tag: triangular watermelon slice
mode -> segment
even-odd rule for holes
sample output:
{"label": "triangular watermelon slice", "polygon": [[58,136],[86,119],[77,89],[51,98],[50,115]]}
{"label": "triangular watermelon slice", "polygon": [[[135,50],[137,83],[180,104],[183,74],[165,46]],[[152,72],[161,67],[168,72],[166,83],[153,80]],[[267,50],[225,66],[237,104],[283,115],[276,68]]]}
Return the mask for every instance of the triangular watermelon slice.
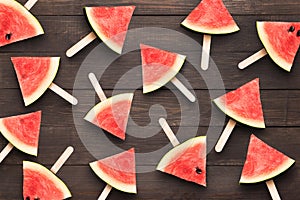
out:
{"label": "triangular watermelon slice", "polygon": [[260,79],[256,78],[237,89],[226,94],[212,101],[224,112],[224,113],[237,121],[250,126],[258,128],[265,128],[265,126],[262,107],[260,97],[259,80]]}
{"label": "triangular watermelon slice", "polygon": [[24,152],[31,155],[37,156],[38,150],[38,145],[40,129],[41,119],[41,110],[36,112],[9,117],[1,118],[0,119],[0,131],[5,138],[15,147]]}
{"label": "triangular watermelon slice", "polygon": [[206,136],[199,136],[201,137],[196,137],[189,140],[175,147],[166,154],[161,160],[158,165],[156,169],[163,172],[176,176],[187,181],[193,182],[206,187]]}
{"label": "triangular watermelon slice", "polygon": [[36,101],[46,91],[53,81],[55,77],[58,70],[60,59],[59,57],[12,57],[11,59],[13,63],[17,76],[20,87],[25,105],[26,107]]}
{"label": "triangular watermelon slice", "polygon": [[121,191],[129,193],[137,193],[136,185],[136,181],[135,158],[135,153],[134,148],[129,149],[129,150],[112,156],[90,163],[90,166],[95,173],[99,177],[108,184],[113,187]]}
{"label": "triangular watermelon slice", "polygon": [[257,22],[257,28],[258,34],[266,50],[273,61],[279,66],[287,71],[290,71],[294,61],[294,59],[298,51],[300,43],[300,22]]}
{"label": "triangular watermelon slice", "polygon": [[240,183],[255,183],[265,181],[274,177],[284,172],[294,164],[295,160],[292,159],[265,143],[254,135],[252,133],[250,140],[250,144],[249,142],[247,157],[243,168],[242,173],[240,180]]}
{"label": "triangular watermelon slice", "polygon": [[99,103],[90,110],[87,114],[84,119],[107,131],[120,139],[125,140],[125,134],[133,97],[133,93],[126,93],[122,94],[116,95],[106,100]]}
{"label": "triangular watermelon slice", "polygon": [[142,59],[143,81],[143,93],[148,93],[158,89],[163,86],[167,83],[173,78],[174,78],[181,68],[183,66],[186,56],[171,52],[159,49],[148,45],[140,44],[141,54]]}
{"label": "triangular watermelon slice", "polygon": [[235,32],[239,30],[239,28],[235,22],[231,15],[221,0],[202,0],[198,6],[192,11],[182,23],[182,25],[192,30],[203,33],[210,34],[225,34]]}
{"label": "triangular watermelon slice", "polygon": [[23,196],[24,200],[30,199],[31,200],[37,199],[44,200],[42,199],[60,200],[68,198],[72,196],[69,190],[65,184],[54,174],[49,170],[43,166],[39,164],[33,162],[27,161],[23,161]]}
{"label": "triangular watermelon slice", "polygon": [[110,48],[117,53],[121,55],[127,32],[134,10],[135,10],[135,6],[127,6],[105,7],[86,7],[85,9],[88,20],[93,29],[100,39]]}
{"label": "triangular watermelon slice", "polygon": [[30,38],[43,34],[44,34],[43,28],[35,17],[24,7],[15,0],[1,0],[0,3],[0,46],[2,46]]}

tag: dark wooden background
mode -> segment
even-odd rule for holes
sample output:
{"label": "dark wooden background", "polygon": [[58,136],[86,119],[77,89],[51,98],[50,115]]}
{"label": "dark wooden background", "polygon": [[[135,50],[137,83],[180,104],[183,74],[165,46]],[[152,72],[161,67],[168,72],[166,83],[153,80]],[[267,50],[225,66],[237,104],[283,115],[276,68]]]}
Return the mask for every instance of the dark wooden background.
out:
{"label": "dark wooden background", "polygon": [[[267,129],[263,130],[258,130],[239,125],[235,130],[223,152],[219,155],[213,151],[208,155],[207,179],[209,187],[205,188],[156,171],[150,173],[138,174],[138,195],[132,195],[113,190],[108,199],[271,199],[264,183],[249,185],[239,185],[238,182],[246,154],[247,146],[250,134],[254,133],[259,137],[296,160],[296,164],[286,172],[275,179],[279,191],[283,199],[299,200],[300,170],[299,162],[300,158],[300,121],[299,117],[300,87],[300,57],[297,56],[292,72],[288,73],[276,66],[268,56],[262,59],[244,71],[237,69],[237,63],[249,55],[262,48],[256,33],[255,20],[268,20],[295,21],[299,20],[300,8],[300,0],[224,0],[225,4],[234,17],[241,29],[239,33],[222,36],[213,36],[211,54],[219,69],[223,78],[226,89],[231,90],[257,77],[261,79],[261,93]],[[24,154],[15,149],[3,162],[0,167],[0,199],[22,199],[22,160],[33,160],[50,167],[65,148],[69,145],[75,146],[75,152],[58,174],[67,184],[73,195],[73,199],[96,199],[105,185],[89,168],[88,163],[95,160],[83,146],[78,136],[74,125],[72,113],[72,106],[50,91],[46,92],[40,100],[25,109],[15,74],[10,60],[10,56],[62,56],[61,66],[55,82],[67,90],[72,91],[75,77],[81,63],[86,56],[101,41],[95,41],[72,59],[65,57],[65,50],[90,31],[89,27],[84,17],[82,8],[87,5],[123,5],[133,4],[137,6],[130,28],[154,27],[163,27],[176,30],[185,34],[202,43],[202,34],[196,33],[181,27],[180,23],[185,17],[199,2],[198,0],[131,0],[88,0],[40,0],[32,10],[43,26],[46,34],[40,37],[0,48],[0,116],[8,116],[41,109],[43,113],[40,139],[39,156],[35,158]],[[168,90],[164,89],[146,96],[142,94],[141,89],[136,91],[131,116],[139,125],[147,125],[149,118],[146,108],[154,103],[161,103],[165,105],[168,112],[168,121],[176,132],[180,123],[180,111],[177,101],[170,100]],[[205,83],[196,76],[192,68],[187,66],[183,68],[181,72],[191,83],[197,95],[199,105],[202,110],[198,134],[203,135],[206,131],[209,124],[210,112],[212,108]],[[128,69],[140,62],[140,58],[132,55],[127,55],[122,57],[111,66],[110,74],[105,74],[101,80],[103,86],[108,96],[112,93],[113,86],[124,71],[117,69],[124,66]],[[157,136],[145,141],[148,145],[141,145],[132,138],[124,143],[128,146],[135,146],[138,152],[147,152],[169,142],[162,132]],[[1,149],[8,143],[1,135],[0,140]],[[194,125],[186,124],[185,128],[187,132]],[[119,142],[111,137],[111,141]],[[19,1],[25,4],[25,0]]]}

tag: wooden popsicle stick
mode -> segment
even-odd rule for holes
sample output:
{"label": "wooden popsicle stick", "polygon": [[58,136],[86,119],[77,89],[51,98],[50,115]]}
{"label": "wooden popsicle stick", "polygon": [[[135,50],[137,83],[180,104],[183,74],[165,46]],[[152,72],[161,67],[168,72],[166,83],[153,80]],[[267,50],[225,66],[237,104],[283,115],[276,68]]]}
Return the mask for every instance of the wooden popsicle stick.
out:
{"label": "wooden popsicle stick", "polygon": [[69,146],[63,153],[55,163],[50,170],[55,174],[56,174],[63,165],[71,155],[73,153],[74,149],[72,146]]}
{"label": "wooden popsicle stick", "polygon": [[93,33],[95,32],[92,32],[90,33],[83,38],[70,48],[66,51],[66,56],[70,58],[71,57],[73,56],[81,50],[90,43],[98,37]]}
{"label": "wooden popsicle stick", "polygon": [[266,181],[266,184],[273,200],[281,200],[281,199],[275,184],[273,180],[268,180],[270,181]]}
{"label": "wooden popsicle stick", "polygon": [[100,195],[98,199],[99,200],[105,200],[109,194],[112,189],[112,186],[111,186],[107,184],[106,186]]}
{"label": "wooden popsicle stick", "polygon": [[89,76],[90,81],[94,88],[100,100],[103,101],[107,99],[107,98],[104,92],[99,83],[99,82],[96,77],[94,73],[89,73],[88,78]]}
{"label": "wooden popsicle stick", "polygon": [[267,55],[267,53],[265,49],[264,48],[262,49],[249,57],[244,60],[238,64],[239,69],[244,69],[258,60]]}
{"label": "wooden popsicle stick", "polygon": [[1,151],[0,156],[0,163],[3,161],[13,148],[14,146],[10,143],[8,143],[5,148]]}
{"label": "wooden popsicle stick", "polygon": [[196,97],[181,83],[183,82],[180,82],[175,76],[171,81],[185,96],[190,100],[188,101],[194,102],[196,101]]}
{"label": "wooden popsicle stick", "polygon": [[73,96],[64,90],[54,83],[53,83],[49,86],[49,90],[50,89],[57,94],[67,101],[73,105],[77,105],[78,104],[78,100]]}
{"label": "wooden popsicle stick", "polygon": [[211,35],[208,35],[204,34],[203,39],[202,55],[201,62],[201,67],[203,70],[207,70],[209,66],[210,51],[211,43]]}
{"label": "wooden popsicle stick", "polygon": [[28,10],[29,10],[35,5],[38,0],[29,0],[25,3],[24,7]]}
{"label": "wooden popsicle stick", "polygon": [[215,151],[217,152],[221,152],[223,149],[232,132],[232,131],[234,128],[236,124],[236,121],[235,121],[231,119],[230,119],[227,124],[218,141],[215,147]]}
{"label": "wooden popsicle stick", "polygon": [[159,121],[159,123],[167,136],[170,141],[174,147],[180,144],[177,138],[171,129],[167,122],[164,118],[160,118]]}

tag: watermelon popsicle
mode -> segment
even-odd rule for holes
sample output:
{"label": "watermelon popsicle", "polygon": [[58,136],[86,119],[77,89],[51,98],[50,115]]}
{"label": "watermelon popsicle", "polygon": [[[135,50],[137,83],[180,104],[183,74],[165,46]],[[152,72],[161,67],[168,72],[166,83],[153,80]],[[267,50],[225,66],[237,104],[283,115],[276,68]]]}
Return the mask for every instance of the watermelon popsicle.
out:
{"label": "watermelon popsicle", "polygon": [[78,101],[77,99],[54,83],[53,82],[58,70],[59,66],[60,58],[58,57],[12,57],[11,60],[14,66],[22,94],[25,105],[26,106],[31,104],[41,97],[48,88],[60,96],[73,105],[77,105]]}
{"label": "watermelon popsicle", "polygon": [[273,61],[280,67],[289,72],[290,72],[296,55],[298,51],[300,43],[300,22],[271,22],[257,21],[256,24],[258,34],[261,41],[264,47],[263,49],[257,52],[251,56],[239,63],[238,66],[240,69],[244,69],[250,65],[268,54]]}
{"label": "watermelon popsicle", "polygon": [[109,194],[112,188],[115,188],[119,190],[124,192],[136,194],[137,193],[136,182],[135,158],[135,152],[133,147],[131,149],[109,157],[93,162],[89,164],[91,168],[97,176],[107,183],[106,187],[104,189],[97,200],[105,200]]}
{"label": "watermelon popsicle", "polygon": [[140,44],[142,62],[143,84],[143,94],[151,92],[160,88],[166,84],[171,81],[184,95],[189,101],[194,102],[196,101],[196,97],[187,89],[181,81],[175,77],[182,67],[185,61],[186,56],[171,52],[159,49],[148,45]]}
{"label": "watermelon popsicle", "polygon": [[158,165],[156,169],[163,172],[176,176],[187,181],[193,182],[200,185],[206,187],[206,136],[199,136],[188,140],[181,144],[180,144],[178,140],[165,119],[160,117],[159,123],[170,141],[174,148],[169,151],[161,160]]}
{"label": "watermelon popsicle", "polygon": [[34,37],[44,34],[44,31],[41,25],[38,21],[29,11],[31,7],[35,4],[36,0],[30,0],[23,6],[16,1],[12,0],[0,0],[0,15],[5,17],[0,17],[0,46],[3,46],[20,41]]}
{"label": "watermelon popsicle", "polygon": [[14,147],[25,153],[32,155],[37,156],[38,152],[38,144],[40,129],[42,111],[38,111],[36,112],[30,113],[2,118],[0,118],[0,130],[2,134],[9,142],[7,146],[1,151],[0,156],[0,163],[2,162],[13,148]]}
{"label": "watermelon popsicle", "polygon": [[203,42],[201,63],[201,67],[203,70],[207,70],[209,66],[209,60],[211,41],[211,34],[226,34],[235,32],[239,31],[239,28],[229,12],[221,0],[202,0],[198,6],[191,12],[181,24],[187,28],[192,30],[198,32],[204,33]]}
{"label": "watermelon popsicle", "polygon": [[69,190],[62,180],[55,175],[71,155],[75,149],[70,145],[63,153],[55,163],[50,170],[43,166],[37,163],[28,161],[23,161],[23,196],[24,200],[31,199],[49,199],[51,196],[51,199],[56,200],[69,198],[72,196]]}
{"label": "watermelon popsicle", "polygon": [[216,106],[227,115],[232,118],[228,122],[215,147],[216,152],[221,152],[223,149],[228,139],[236,124],[236,120],[246,125],[257,128],[265,128],[263,113],[260,96],[259,81],[258,77],[257,78],[245,84],[239,88],[213,100]]}
{"label": "watermelon popsicle", "polygon": [[98,7],[85,7],[84,9],[88,20],[94,32],[90,33],[82,39],[69,49],[66,52],[67,57],[72,57],[82,49],[98,37],[111,49],[117,53],[121,55],[123,47],[126,38],[126,34],[134,11],[136,6],[122,6],[108,7],[100,6]]}
{"label": "watermelon popsicle", "polygon": [[107,131],[113,135],[125,141],[125,134],[128,120],[132,102],[134,94],[132,93],[126,93],[113,96],[111,98],[107,99],[104,92],[101,87],[94,73],[90,73],[89,78],[97,94],[101,101],[101,102],[94,106],[87,114],[84,119],[97,126]]}
{"label": "watermelon popsicle", "polygon": [[250,138],[246,160],[241,174],[240,183],[255,183],[262,182],[266,181],[267,186],[273,200],[279,200],[281,199],[274,182],[272,178],[282,173],[291,167],[295,162],[295,161],[264,142],[252,134]]}

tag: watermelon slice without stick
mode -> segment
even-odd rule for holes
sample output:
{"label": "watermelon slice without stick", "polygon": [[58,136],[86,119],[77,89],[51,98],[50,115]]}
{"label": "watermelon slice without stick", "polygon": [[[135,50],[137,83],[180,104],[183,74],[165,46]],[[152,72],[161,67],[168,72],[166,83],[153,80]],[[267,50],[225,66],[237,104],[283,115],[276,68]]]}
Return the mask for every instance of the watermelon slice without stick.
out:
{"label": "watermelon slice without stick", "polygon": [[265,126],[262,107],[260,97],[259,80],[260,79],[256,78],[237,89],[226,94],[214,100],[213,101],[218,108],[231,118],[228,123],[221,136],[215,148],[216,152],[221,152],[232,131],[236,124],[235,120],[252,127],[259,128],[265,128]]}
{"label": "watermelon slice without stick", "polygon": [[183,65],[185,61],[186,56],[175,53],[170,52],[146,45],[142,44],[140,45],[141,51],[142,64],[143,78],[143,93],[147,93],[151,92],[160,88],[166,84],[170,81],[192,102],[195,102],[196,99],[194,95],[175,77]]}
{"label": "watermelon slice without stick", "polygon": [[273,199],[280,199],[279,195],[274,184],[273,180],[269,180],[271,179],[287,170],[289,168],[296,162],[292,159],[265,143],[254,135],[252,133],[250,140],[250,144],[249,142],[247,157],[241,174],[240,183],[256,183],[266,181],[268,187],[272,195]]}
{"label": "watermelon slice without stick", "polygon": [[194,31],[204,33],[202,54],[201,67],[204,70],[208,70],[211,39],[210,34],[226,34],[235,32],[240,30],[229,12],[221,0],[202,0],[198,6],[190,13],[182,23],[182,25]]}
{"label": "watermelon slice without stick", "polygon": [[32,155],[37,156],[38,152],[38,145],[40,129],[41,119],[41,111],[25,114],[2,118],[0,118],[0,130],[2,134],[9,142],[9,143],[3,150],[0,154],[0,163],[5,158],[12,149],[14,147],[25,153]]}
{"label": "watermelon slice without stick", "polygon": [[90,166],[97,176],[107,183],[107,185],[104,190],[100,195],[99,199],[105,199],[109,193],[112,187],[124,192],[131,193],[137,193],[136,184],[135,156],[134,148],[132,148],[127,151],[105,158],[91,163],[90,162]]}
{"label": "watermelon slice without stick", "polygon": [[52,165],[51,171],[46,168],[40,164],[28,161],[23,161],[23,196],[24,200],[32,199],[43,199],[60,200],[68,198],[72,196],[68,188],[55,174],[59,170],[74,151],[73,147],[69,146],[63,153],[53,166]]}
{"label": "watermelon slice without stick", "polygon": [[188,181],[193,182],[206,187],[206,136],[200,136],[190,139],[183,143],[179,144],[178,140],[171,129],[167,123],[165,119],[161,118],[159,122],[172,144],[173,144],[174,148],[169,151],[161,160],[158,165],[156,169],[165,173],[167,173]]}
{"label": "watermelon slice without stick", "polygon": [[72,104],[75,105],[78,103],[77,99],[55,84],[53,82],[54,79],[58,70],[60,59],[59,57],[12,57],[11,60],[14,66],[22,94],[25,105],[26,106],[31,104],[41,97],[48,88],[53,91]]}
{"label": "watermelon slice without stick", "polygon": [[121,55],[124,44],[126,38],[126,34],[134,11],[136,6],[121,6],[109,7],[101,6],[99,7],[85,7],[86,16],[90,24],[97,36],[92,32],[86,36],[67,51],[66,54],[68,57],[72,57],[74,55],[91,42],[98,37],[111,49],[117,53]]}
{"label": "watermelon slice without stick", "polygon": [[15,0],[1,0],[0,3],[0,46],[4,46],[12,43],[31,38],[39,35],[44,34],[43,28],[35,17],[24,7]]}
{"label": "watermelon slice without stick", "polygon": [[258,21],[256,24],[259,37],[261,41],[264,46],[264,48],[238,64],[239,68],[243,69],[255,62],[261,58],[268,54],[275,63],[280,67],[289,72],[290,72],[293,65],[294,60],[299,48],[300,42],[300,22],[268,22]]}

